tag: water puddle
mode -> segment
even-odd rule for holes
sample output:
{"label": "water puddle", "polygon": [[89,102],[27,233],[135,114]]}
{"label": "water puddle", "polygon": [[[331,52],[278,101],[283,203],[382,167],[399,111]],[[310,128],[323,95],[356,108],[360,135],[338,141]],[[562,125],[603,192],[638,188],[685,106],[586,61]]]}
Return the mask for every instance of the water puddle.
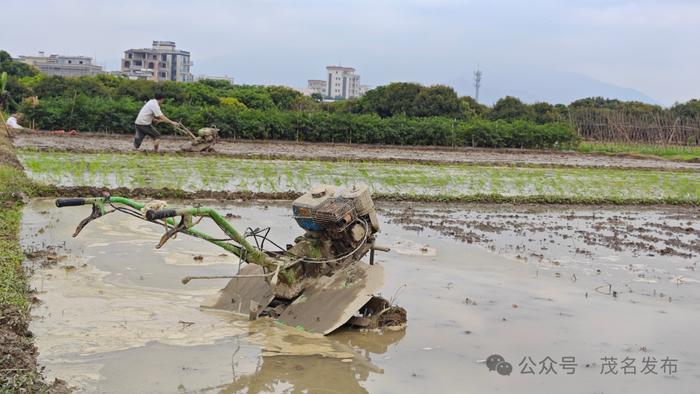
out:
{"label": "water puddle", "polygon": [[[81,392],[228,392],[515,392],[693,392],[700,382],[700,342],[694,322],[700,318],[700,283],[692,259],[677,255],[641,254],[630,245],[607,246],[585,240],[585,234],[598,222],[580,218],[558,223],[570,210],[518,213],[518,206],[504,213],[502,207],[418,206],[437,221],[450,225],[451,234],[429,223],[395,219],[404,214],[405,206],[382,204],[380,243],[393,247],[392,252],[376,254],[386,278],[382,293],[408,310],[408,327],[404,331],[377,333],[342,330],[324,338],[262,319],[252,323],[239,316],[200,310],[199,303],[225,285],[226,280],[192,281],[185,287],[179,280],[187,275],[229,275],[238,269],[238,259],[203,241],[180,236],[160,250],[154,250],[163,228],[114,213],[88,225],[76,240],[70,237],[77,223],[90,212],[86,207],[56,209],[49,200],[33,200],[24,210],[22,237],[25,249],[41,249],[54,244],[67,257],[46,266],[28,260],[35,273],[32,279],[40,303],[33,308],[32,328],[47,377],[62,377]],[[301,233],[292,219],[288,203],[202,203],[235,215],[231,222],[239,229],[271,226],[273,240],[282,245]],[[604,357],[635,358],[637,373],[601,374]],[[528,356],[537,363],[548,357],[556,361],[557,373],[522,374],[519,363]],[[519,233],[476,225],[472,218],[498,228],[496,216],[529,215]],[[625,212],[629,220],[645,223],[651,218],[674,228],[672,213],[652,208],[641,213]],[[489,370],[483,361],[494,352],[502,355],[514,368],[508,377]],[[695,242],[694,233],[656,238],[659,250],[672,238],[683,244]],[[565,374],[560,365],[563,357],[574,357],[577,366],[574,374]],[[644,357],[657,359],[656,375],[641,373]],[[678,360],[676,373],[664,373],[660,361],[667,357]],[[696,218],[678,217],[683,228],[697,226]],[[577,246],[587,253],[572,252]],[[471,244],[465,236],[473,232]]]}

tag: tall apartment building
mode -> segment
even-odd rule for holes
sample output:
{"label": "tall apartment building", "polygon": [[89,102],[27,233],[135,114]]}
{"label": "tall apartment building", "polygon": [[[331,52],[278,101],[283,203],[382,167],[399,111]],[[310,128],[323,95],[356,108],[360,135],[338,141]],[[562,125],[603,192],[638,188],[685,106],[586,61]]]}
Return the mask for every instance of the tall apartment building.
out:
{"label": "tall apartment building", "polygon": [[133,49],[129,49],[124,52],[124,58],[122,59],[121,70],[122,75],[135,79],[148,79],[156,81],[168,81],[190,82],[194,79],[189,67],[193,65],[190,59],[190,52],[176,49],[176,42],[168,41],[153,41],[152,48]]}
{"label": "tall apartment building", "polygon": [[308,80],[308,84],[307,87],[309,91],[313,94],[313,93],[317,93],[323,96],[323,97],[327,97],[328,94],[327,89],[327,81],[323,80]]}
{"label": "tall apartment building", "polygon": [[355,69],[350,67],[334,66],[326,66],[327,76],[326,97],[333,99],[348,99],[361,96],[360,81],[360,76],[355,74]]}
{"label": "tall apartment building", "polygon": [[70,56],[53,54],[45,57],[44,52],[39,52],[38,56],[19,56],[20,61],[38,68],[40,72],[48,75],[68,77],[92,76],[103,73],[102,67],[94,64],[92,57],[80,56]]}

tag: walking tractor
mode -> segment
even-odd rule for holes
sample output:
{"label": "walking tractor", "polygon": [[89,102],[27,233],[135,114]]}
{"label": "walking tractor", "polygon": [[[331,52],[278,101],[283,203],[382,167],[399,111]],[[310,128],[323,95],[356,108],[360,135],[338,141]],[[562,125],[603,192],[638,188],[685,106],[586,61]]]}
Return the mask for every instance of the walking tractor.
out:
{"label": "walking tractor", "polygon": [[[77,236],[90,221],[113,212],[125,213],[163,226],[166,231],[155,248],[160,248],[176,234],[181,233],[210,242],[237,256],[246,263],[235,275],[224,277],[232,279],[219,293],[203,304],[202,308],[234,312],[246,315],[253,319],[265,315],[288,325],[316,333],[328,334],[344,325],[368,329],[402,329],[406,322],[406,310],[377,295],[383,284],[383,267],[374,261],[375,251],[389,251],[375,244],[379,229],[377,214],[367,185],[359,184],[343,190],[332,186],[318,186],[292,202],[293,217],[304,232],[283,249],[268,239],[269,229],[248,230],[241,235],[217,210],[209,208],[168,208],[162,200],[144,204],[127,198],[106,195],[95,198],[62,198],[55,201],[58,207],[92,205],[92,214],[79,224],[73,236]],[[226,236],[214,237],[195,228],[205,218],[213,221]],[[220,276],[182,278],[183,285],[194,279],[223,278]],[[264,250],[265,242],[275,246],[279,250]],[[361,260],[369,254],[368,263]]]}
{"label": "walking tractor", "polygon": [[191,143],[190,146],[185,147],[181,150],[192,152],[214,152],[214,146],[218,141],[219,137],[218,133],[220,129],[213,127],[205,127],[198,130],[196,134],[181,123],[178,122],[173,125],[174,129],[178,132],[188,137]]}

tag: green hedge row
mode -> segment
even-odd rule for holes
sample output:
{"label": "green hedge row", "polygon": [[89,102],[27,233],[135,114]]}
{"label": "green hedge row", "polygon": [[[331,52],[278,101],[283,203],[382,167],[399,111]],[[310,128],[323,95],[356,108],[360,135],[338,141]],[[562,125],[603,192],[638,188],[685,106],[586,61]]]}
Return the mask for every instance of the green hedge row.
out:
{"label": "green hedge row", "polygon": [[[180,121],[191,129],[214,125],[221,129],[221,136],[249,139],[295,140],[315,142],[334,142],[371,143],[406,145],[426,145],[490,147],[503,148],[569,148],[578,144],[579,138],[570,125],[561,123],[536,124],[529,121],[519,120],[511,122],[476,119],[463,121],[442,117],[413,118],[402,116],[383,118],[375,114],[362,114],[315,112],[299,112],[272,110],[258,110],[226,105],[207,106],[175,105],[165,103],[162,109],[169,118]],[[37,128],[48,130],[56,129],[126,133],[133,133],[133,123],[142,103],[127,97],[117,99],[79,95],[73,99],[59,97],[42,99],[36,108],[25,104],[21,111],[36,122]],[[167,126],[160,126],[160,130],[166,134],[172,133]]]}

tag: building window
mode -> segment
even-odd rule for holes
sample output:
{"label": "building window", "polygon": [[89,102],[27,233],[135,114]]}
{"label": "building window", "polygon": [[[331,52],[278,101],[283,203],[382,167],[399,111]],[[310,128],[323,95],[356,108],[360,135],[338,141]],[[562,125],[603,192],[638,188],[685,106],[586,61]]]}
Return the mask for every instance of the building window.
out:
{"label": "building window", "polygon": [[71,64],[73,62],[70,60],[68,60],[68,64]]}
{"label": "building window", "polygon": [[160,75],[161,77],[165,78],[166,76],[166,72],[161,72]]}
{"label": "building window", "polygon": [[152,60],[157,60],[157,55],[153,55],[152,58]]}
{"label": "building window", "polygon": [[154,67],[154,63],[153,62],[149,62],[148,64],[148,68],[151,69],[155,68]]}
{"label": "building window", "polygon": [[142,66],[142,61],[140,60],[135,60],[134,63],[135,66]]}
{"label": "building window", "polygon": [[161,59],[162,61],[166,61],[167,59],[167,55],[163,54],[161,57]]}
{"label": "building window", "polygon": [[133,57],[132,53],[130,53],[127,55],[128,59],[132,59]]}
{"label": "building window", "polygon": [[83,61],[79,61],[79,64],[83,64]]}
{"label": "building window", "polygon": [[129,68],[131,64],[131,62],[129,61],[125,61],[124,63],[124,67],[127,68]]}

